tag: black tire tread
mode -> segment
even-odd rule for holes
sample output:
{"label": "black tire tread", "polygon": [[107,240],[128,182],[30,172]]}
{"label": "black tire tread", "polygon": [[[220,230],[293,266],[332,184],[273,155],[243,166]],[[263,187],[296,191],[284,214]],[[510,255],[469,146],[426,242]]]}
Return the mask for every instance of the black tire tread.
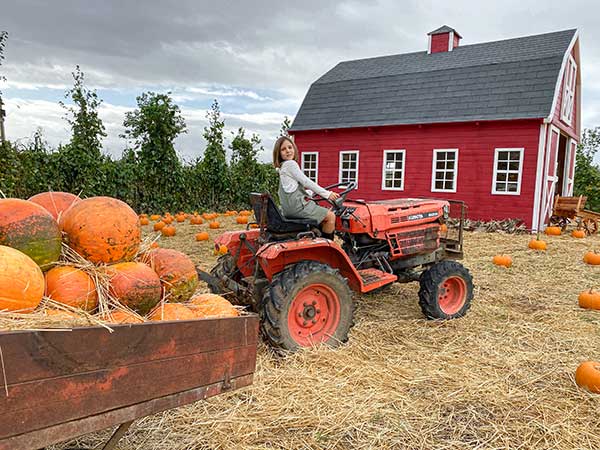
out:
{"label": "black tire tread", "polygon": [[[447,260],[435,264],[423,273],[420,278],[419,301],[419,305],[426,318],[431,320],[448,319],[452,319],[464,316],[470,308],[473,295],[473,286],[472,277],[467,269],[461,264],[455,261]],[[450,275],[461,276],[466,282],[467,286],[467,290],[465,303],[461,309],[450,317],[441,311],[437,303],[437,291],[440,283]]]}

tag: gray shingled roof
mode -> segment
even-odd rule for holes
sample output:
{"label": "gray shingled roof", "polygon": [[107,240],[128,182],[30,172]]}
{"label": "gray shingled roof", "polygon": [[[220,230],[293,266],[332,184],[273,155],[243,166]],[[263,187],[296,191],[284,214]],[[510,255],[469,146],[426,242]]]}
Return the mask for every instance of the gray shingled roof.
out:
{"label": "gray shingled roof", "polygon": [[563,58],[576,30],[568,30],[559,32],[457,47],[453,51],[430,54],[420,52],[341,62],[311,85],[291,127],[292,131],[318,129],[409,124],[547,117],[550,112],[555,89]]}

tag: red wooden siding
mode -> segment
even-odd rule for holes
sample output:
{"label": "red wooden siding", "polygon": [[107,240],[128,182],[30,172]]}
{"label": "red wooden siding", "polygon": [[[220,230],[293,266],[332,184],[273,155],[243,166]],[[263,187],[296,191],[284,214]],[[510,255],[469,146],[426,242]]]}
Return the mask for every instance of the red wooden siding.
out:
{"label": "red wooden siding", "polygon": [[[319,185],[324,186],[338,182],[339,151],[359,150],[359,189],[353,194],[354,198],[370,200],[406,197],[433,197],[463,200],[467,202],[470,218],[487,220],[509,218],[521,218],[529,228],[532,221],[540,124],[540,120],[517,120],[473,123],[396,126],[295,132],[295,141],[300,151],[319,151]],[[491,195],[495,148],[524,148],[520,195]],[[458,149],[457,193],[431,192],[433,149],[454,149]],[[383,150],[405,150],[404,191],[382,190]]]}
{"label": "red wooden siding", "polygon": [[[579,142],[578,128],[579,129],[578,125],[579,117],[578,113],[580,92],[581,86],[576,83],[576,86],[573,109],[573,116],[571,121],[571,125],[568,125],[561,120],[561,111],[564,89],[565,91],[565,77],[569,74],[565,73],[568,63],[565,67],[565,71],[562,75],[562,78],[558,88],[558,96],[552,117],[552,124],[558,127],[565,133]],[[572,49],[571,54],[577,65],[577,74],[580,70],[580,63],[576,56],[576,52]]]}
{"label": "red wooden siding", "polygon": [[443,33],[439,34],[431,35],[431,53],[444,52],[448,52],[448,44],[450,33]]}
{"label": "red wooden siding", "polygon": [[453,48],[455,48],[459,46],[459,39],[460,39],[456,33],[454,35],[453,44]]}

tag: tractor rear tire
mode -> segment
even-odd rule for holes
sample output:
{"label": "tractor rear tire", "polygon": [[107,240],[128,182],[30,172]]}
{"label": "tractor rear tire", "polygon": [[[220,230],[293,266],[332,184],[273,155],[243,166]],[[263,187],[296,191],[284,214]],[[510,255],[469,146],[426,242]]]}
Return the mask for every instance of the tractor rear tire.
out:
{"label": "tractor rear tire", "polygon": [[473,296],[473,286],[472,277],[467,269],[456,261],[447,260],[437,263],[424,272],[420,278],[419,304],[423,313],[427,319],[452,319],[464,316],[470,307]]}
{"label": "tractor rear tire", "polygon": [[261,328],[267,342],[280,353],[291,352],[323,342],[330,347],[336,347],[347,340],[349,331],[353,323],[354,305],[351,291],[345,278],[340,275],[339,271],[327,265],[313,261],[302,261],[288,268],[273,277],[272,281],[265,291],[260,308]]}

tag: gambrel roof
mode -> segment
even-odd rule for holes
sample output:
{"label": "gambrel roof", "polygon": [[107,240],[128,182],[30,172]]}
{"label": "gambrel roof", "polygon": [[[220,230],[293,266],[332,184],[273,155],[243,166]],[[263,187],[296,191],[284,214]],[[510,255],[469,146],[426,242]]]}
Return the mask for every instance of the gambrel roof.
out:
{"label": "gambrel roof", "polygon": [[563,59],[577,31],[573,29],[564,31],[457,47],[451,51],[428,54],[427,51],[342,62],[312,84],[294,120],[291,131],[372,126],[533,118],[544,118],[549,116]]}

